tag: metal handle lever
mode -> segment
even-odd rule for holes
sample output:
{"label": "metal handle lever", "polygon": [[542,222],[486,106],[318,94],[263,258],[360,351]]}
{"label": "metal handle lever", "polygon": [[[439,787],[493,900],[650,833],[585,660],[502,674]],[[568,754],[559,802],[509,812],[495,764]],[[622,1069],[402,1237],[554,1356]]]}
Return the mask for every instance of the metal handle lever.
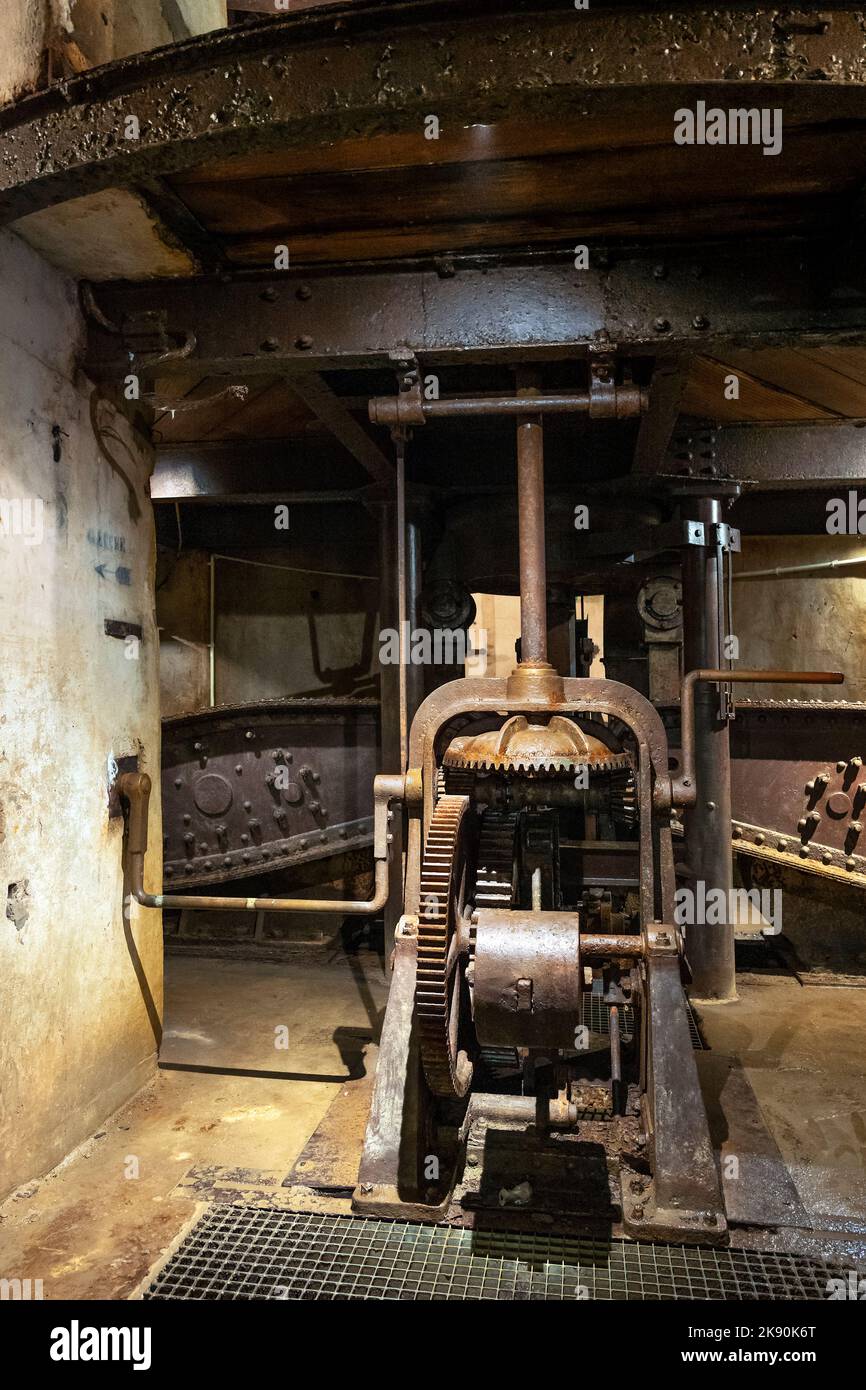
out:
{"label": "metal handle lever", "polygon": [[827,671],[801,671],[698,668],[688,673],[683,682],[681,697],[681,752],[682,764],[679,776],[671,781],[671,805],[687,807],[695,805],[697,797],[695,770],[695,688],[698,683],[842,684],[845,678],[843,673]]}

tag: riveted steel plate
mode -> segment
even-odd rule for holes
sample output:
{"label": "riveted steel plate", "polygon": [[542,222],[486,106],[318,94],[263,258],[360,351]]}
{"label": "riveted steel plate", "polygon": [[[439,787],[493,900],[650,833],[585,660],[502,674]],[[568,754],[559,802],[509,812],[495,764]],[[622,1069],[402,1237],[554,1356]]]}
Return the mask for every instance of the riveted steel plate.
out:
{"label": "riveted steel plate", "polygon": [[300,699],[218,707],[163,722],[162,780],[165,883],[196,885],[245,877],[320,859],[372,844],[372,783],[378,769],[379,711],[376,700]]}

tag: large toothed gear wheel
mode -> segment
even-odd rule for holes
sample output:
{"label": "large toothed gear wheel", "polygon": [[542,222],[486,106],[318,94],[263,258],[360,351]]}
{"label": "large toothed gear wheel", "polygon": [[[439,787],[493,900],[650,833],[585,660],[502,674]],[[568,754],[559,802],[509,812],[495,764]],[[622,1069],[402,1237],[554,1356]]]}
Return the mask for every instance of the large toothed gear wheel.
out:
{"label": "large toothed gear wheel", "polygon": [[436,1096],[453,1099],[465,1097],[470,1087],[473,1073],[474,1032],[472,1028],[465,972],[467,957],[465,946],[468,941],[467,890],[472,870],[470,856],[476,833],[476,817],[467,796],[441,795],[433,812],[421,866],[417,977],[415,1003],[422,1064],[428,1085]]}
{"label": "large toothed gear wheel", "polygon": [[583,767],[596,774],[609,773],[617,769],[627,769],[631,765],[627,754],[615,751],[606,745],[601,738],[583,729],[575,721],[555,714],[547,723],[531,722],[523,715],[514,715],[505,722],[500,729],[453,739],[446,750],[443,761],[446,769],[472,770],[487,773],[517,773],[529,776],[542,775],[576,775]]}

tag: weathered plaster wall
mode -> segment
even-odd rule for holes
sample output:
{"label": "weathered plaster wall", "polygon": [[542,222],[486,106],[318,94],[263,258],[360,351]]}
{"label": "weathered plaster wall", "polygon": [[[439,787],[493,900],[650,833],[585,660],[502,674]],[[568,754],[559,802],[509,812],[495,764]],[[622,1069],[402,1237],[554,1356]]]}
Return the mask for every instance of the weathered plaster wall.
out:
{"label": "weathered plaster wall", "polygon": [[[111,467],[97,445],[90,419],[90,385],[75,370],[83,330],[74,286],[13,235],[0,236],[0,603],[3,615],[0,674],[0,1196],[54,1166],[150,1076],[158,1043],[162,994],[160,914],[129,905],[125,919],[121,819],[109,820],[107,794],[109,759],[137,754],[158,785],[159,751],[157,643],[153,609],[154,522],[146,491],[151,454],[121,415],[103,406],[100,417],[115,464]],[[103,632],[106,618],[141,624],[144,635],[139,651]],[[157,800],[147,868],[147,886],[154,887],[162,843]]]}
{"label": "weathered plaster wall", "polygon": [[0,104],[13,100],[36,86],[43,71],[43,55],[48,48],[53,52],[53,71],[59,76],[65,63],[72,70],[80,70],[227,26],[226,0],[8,0],[3,9],[3,42],[0,48]]}
{"label": "weathered plaster wall", "polygon": [[[372,695],[377,688],[379,642],[378,587],[377,579],[343,578],[337,573],[305,573],[277,566],[288,565],[300,557],[280,551],[262,551],[248,557],[264,564],[237,563],[223,558],[216,562],[216,702],[231,703],[289,696],[330,695]],[[322,571],[351,569],[365,559],[371,575],[376,574],[370,557],[364,557],[359,548],[341,559],[323,550],[317,552]]]}
{"label": "weathered plaster wall", "polygon": [[16,4],[7,6],[11,13],[4,14],[3,27],[3,43],[0,47],[0,104],[13,100],[35,86],[40,75],[49,9],[48,0],[17,0]]}
{"label": "weathered plaster wall", "polygon": [[[866,699],[866,564],[844,569],[821,569],[810,573],[745,579],[734,583],[734,628],[740,643],[740,661],[743,666],[766,668],[841,670],[847,675],[844,686],[740,686],[741,698],[844,699],[854,702]],[[735,572],[806,564],[866,555],[866,536],[744,536],[742,553],[735,558]]]}
{"label": "weathered plaster wall", "polygon": [[167,718],[203,708],[209,705],[210,671],[209,647],[210,573],[209,555],[195,550],[161,561],[156,603],[160,643],[161,716]]}

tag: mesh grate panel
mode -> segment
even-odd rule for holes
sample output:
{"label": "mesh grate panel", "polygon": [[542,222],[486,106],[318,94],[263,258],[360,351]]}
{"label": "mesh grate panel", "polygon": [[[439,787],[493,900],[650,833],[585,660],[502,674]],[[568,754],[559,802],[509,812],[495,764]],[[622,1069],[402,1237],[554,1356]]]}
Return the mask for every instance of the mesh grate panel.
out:
{"label": "mesh grate panel", "polygon": [[213,1207],[204,1215],[143,1296],[148,1299],[431,1300],[554,1300],[584,1297],[603,1300],[768,1300],[825,1299],[833,1265],[784,1254],[587,1240],[532,1233],[482,1232],[362,1218],[290,1213],[241,1207]]}

